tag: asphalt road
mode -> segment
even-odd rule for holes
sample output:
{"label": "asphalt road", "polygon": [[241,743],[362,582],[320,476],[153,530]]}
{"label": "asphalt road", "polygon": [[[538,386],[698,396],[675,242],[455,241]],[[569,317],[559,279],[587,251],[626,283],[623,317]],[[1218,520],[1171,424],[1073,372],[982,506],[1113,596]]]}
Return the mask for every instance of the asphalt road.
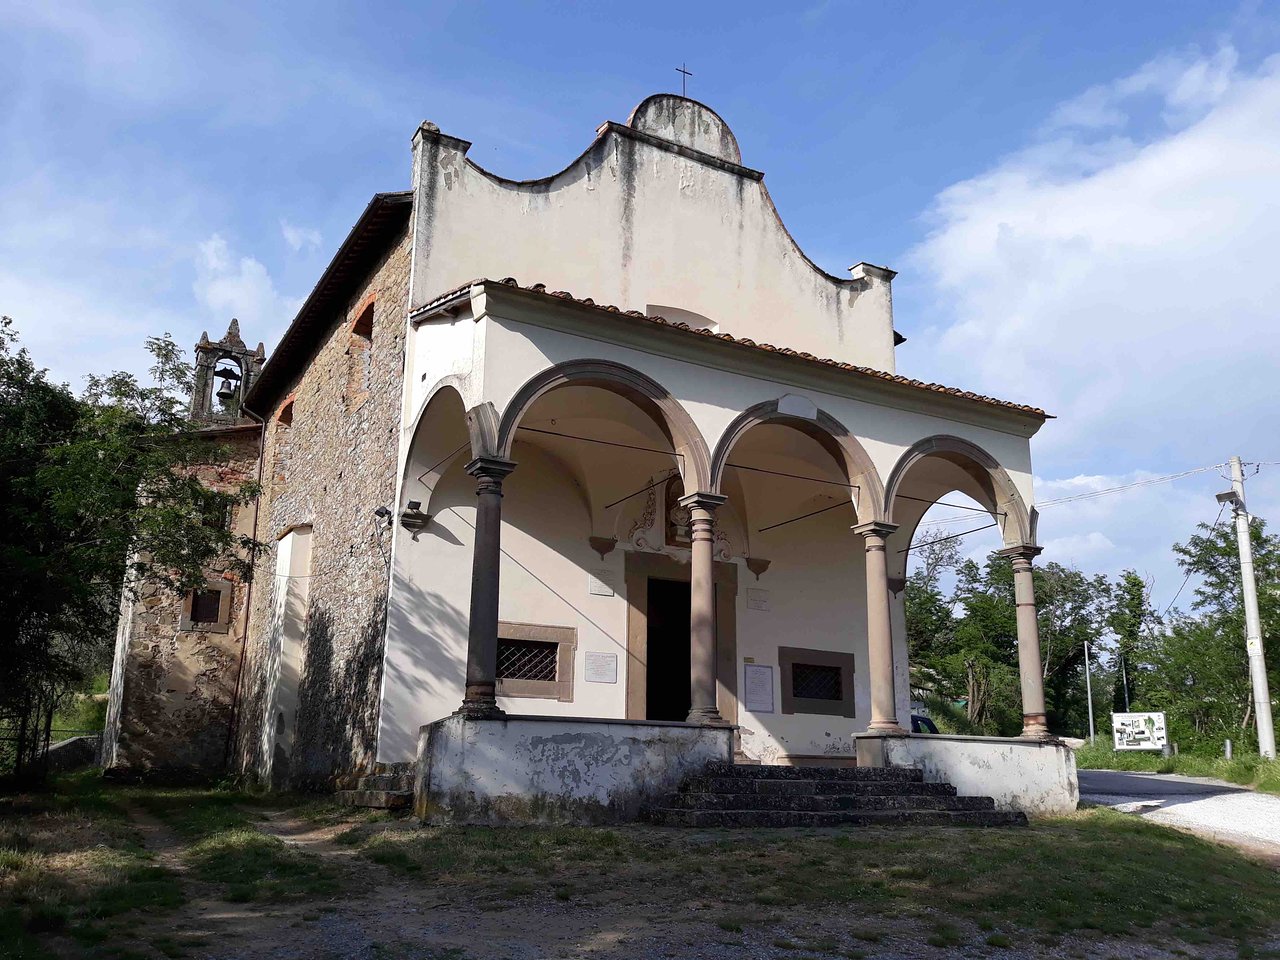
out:
{"label": "asphalt road", "polygon": [[1082,802],[1104,805],[1157,822],[1184,829],[1267,856],[1280,858],[1280,796],[1261,793],[1216,780],[1179,776],[1082,769],[1078,774]]}
{"label": "asphalt road", "polygon": [[1204,778],[1194,778],[1168,774],[1148,774],[1102,770],[1079,770],[1078,776],[1081,795],[1109,797],[1120,796],[1132,798],[1163,798],[1187,796],[1208,796],[1229,793],[1250,793],[1247,789],[1220,781]]}

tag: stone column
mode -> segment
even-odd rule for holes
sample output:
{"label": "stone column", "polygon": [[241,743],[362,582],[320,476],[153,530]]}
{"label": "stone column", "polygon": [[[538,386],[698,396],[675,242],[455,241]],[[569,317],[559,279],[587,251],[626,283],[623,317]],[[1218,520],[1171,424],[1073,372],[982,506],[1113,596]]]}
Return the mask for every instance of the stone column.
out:
{"label": "stone column", "polygon": [[889,587],[887,571],[886,538],[897,529],[897,525],[880,522],[867,522],[852,528],[864,539],[866,579],[868,659],[871,693],[871,715],[868,729],[873,732],[906,733],[905,729],[899,725],[896,715],[895,686]]}
{"label": "stone column", "polygon": [[466,464],[466,472],[477,479],[477,499],[465,695],[458,713],[473,718],[503,716],[496,704],[496,659],[499,595],[502,481],[516,466],[515,462],[493,457],[481,456]]}
{"label": "stone column", "polygon": [[717,698],[714,562],[714,510],[726,500],[725,496],[706,493],[695,493],[682,498],[680,502],[691,511],[690,639],[691,657],[691,708],[687,722],[705,725],[721,725],[725,723],[718,709]]}
{"label": "stone column", "polygon": [[1008,557],[1012,563],[1014,578],[1019,666],[1024,723],[1022,737],[1045,738],[1050,736],[1046,721],[1043,675],[1037,614],[1034,594],[1032,560],[1043,550],[1039,546],[1016,546],[999,551],[1000,555]]}

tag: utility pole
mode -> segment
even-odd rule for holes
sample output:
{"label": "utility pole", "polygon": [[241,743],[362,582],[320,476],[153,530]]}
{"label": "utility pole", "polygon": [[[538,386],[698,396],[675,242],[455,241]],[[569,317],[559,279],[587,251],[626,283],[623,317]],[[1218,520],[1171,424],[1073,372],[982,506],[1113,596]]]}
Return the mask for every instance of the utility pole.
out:
{"label": "utility pole", "polygon": [[1087,637],[1084,641],[1084,663],[1086,678],[1086,690],[1088,709],[1089,731],[1089,738],[1092,745],[1096,740],[1094,714],[1091,686],[1091,671],[1089,653],[1089,643]]}
{"label": "utility pole", "polygon": [[1246,643],[1251,679],[1258,738],[1259,752],[1264,758],[1274,759],[1276,755],[1270,696],[1262,640],[1252,553],[1249,519],[1245,499],[1242,460],[1234,455],[1230,460],[1233,491],[1217,495],[1218,502],[1231,504],[1235,520],[1240,563],[1246,626]]}

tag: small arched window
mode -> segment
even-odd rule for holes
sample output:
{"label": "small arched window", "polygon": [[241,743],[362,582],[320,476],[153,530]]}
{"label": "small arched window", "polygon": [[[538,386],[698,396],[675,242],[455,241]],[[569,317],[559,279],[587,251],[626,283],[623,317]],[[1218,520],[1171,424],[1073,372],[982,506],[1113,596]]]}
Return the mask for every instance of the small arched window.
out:
{"label": "small arched window", "polygon": [[351,327],[347,352],[348,364],[347,384],[345,394],[347,401],[353,403],[361,400],[368,394],[370,387],[371,373],[374,303],[370,302],[360,310]]}
{"label": "small arched window", "polygon": [[280,408],[275,418],[275,426],[273,440],[274,449],[272,460],[273,464],[271,472],[273,481],[277,483],[284,483],[286,478],[286,472],[290,443],[290,433],[294,419],[295,401],[291,396]]}

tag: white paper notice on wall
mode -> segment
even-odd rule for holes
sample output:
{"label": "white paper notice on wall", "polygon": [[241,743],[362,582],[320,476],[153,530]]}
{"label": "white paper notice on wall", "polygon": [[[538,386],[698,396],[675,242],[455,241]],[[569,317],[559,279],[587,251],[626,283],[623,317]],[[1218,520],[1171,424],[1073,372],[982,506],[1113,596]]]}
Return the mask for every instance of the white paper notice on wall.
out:
{"label": "white paper notice on wall", "polygon": [[617,655],[612,653],[598,652],[586,652],[585,657],[585,678],[587,682],[598,683],[617,683]]}
{"label": "white paper notice on wall", "polygon": [[746,592],[747,596],[747,608],[750,610],[757,610],[766,611],[770,610],[769,591],[759,588],[748,588]]}
{"label": "white paper notice on wall", "polygon": [[758,714],[774,712],[773,684],[773,670],[772,666],[750,663],[744,663],[743,704],[746,710]]}
{"label": "white paper notice on wall", "polygon": [[615,591],[611,583],[611,570],[601,568],[589,572],[589,594],[599,596],[615,596]]}

